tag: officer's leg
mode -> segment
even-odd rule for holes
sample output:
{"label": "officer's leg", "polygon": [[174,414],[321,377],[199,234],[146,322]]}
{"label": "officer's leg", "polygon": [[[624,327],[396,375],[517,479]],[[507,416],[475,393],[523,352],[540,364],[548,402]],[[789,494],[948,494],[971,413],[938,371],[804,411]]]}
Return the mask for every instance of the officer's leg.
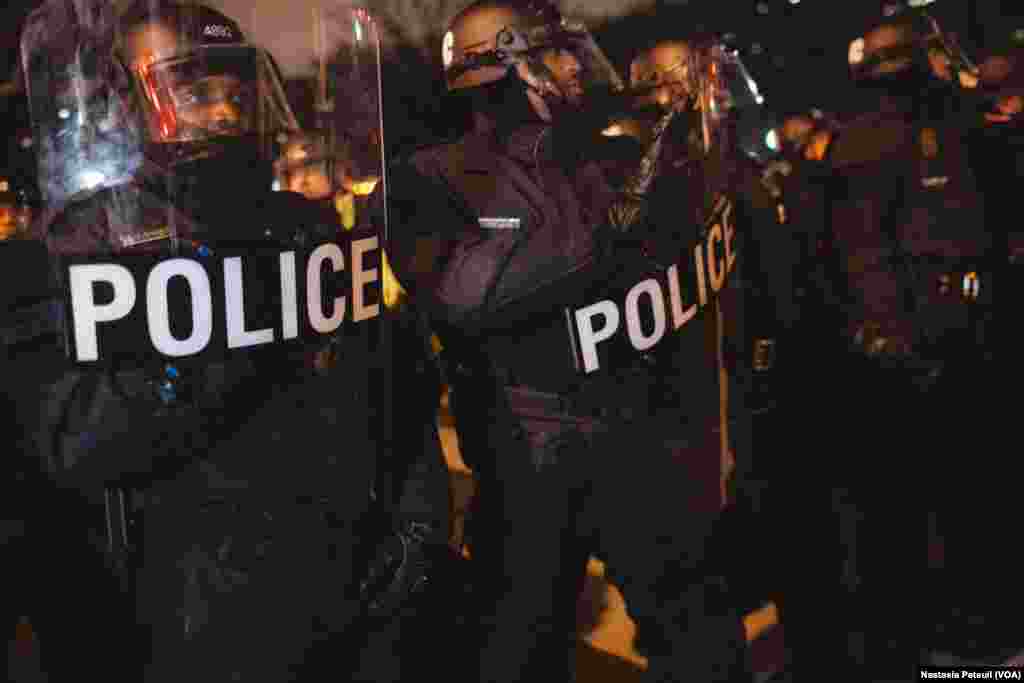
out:
{"label": "officer's leg", "polygon": [[[587,504],[588,515],[600,520],[600,547],[607,560],[610,576],[622,589],[628,611],[637,624],[637,649],[649,658],[648,681],[696,680],[714,682],[750,681],[741,613],[723,578],[707,572],[707,554],[712,527],[718,512],[719,490],[718,460],[713,447],[698,448],[687,442],[664,442],[649,435],[665,431],[645,424],[604,439],[600,452],[594,454],[595,483]],[[638,457],[623,459],[627,453],[637,453]]]}
{"label": "officer's leg", "polygon": [[[847,489],[840,482],[847,481],[840,473],[857,455],[843,450],[847,439],[835,437],[849,429],[845,412],[833,401],[821,401],[822,392],[808,390],[759,424],[754,443],[755,457],[771,458],[773,462],[764,493],[758,527],[746,530],[749,536],[757,536],[756,551],[746,557],[756,558],[770,578],[768,593],[776,603],[790,661],[786,668],[795,681],[820,681],[821,672],[840,665],[848,658],[848,631],[851,627],[845,615],[854,548],[849,530],[854,519]],[[793,533],[795,529],[805,528],[811,523],[808,534]],[[761,567],[751,567],[745,571],[762,572]]]}
{"label": "officer's leg", "polygon": [[894,368],[872,367],[870,363],[857,362],[858,382],[848,384],[849,396],[856,404],[846,403],[843,417],[849,426],[842,432],[845,449],[840,451],[848,463],[849,499],[854,510],[855,588],[845,617],[854,623],[855,631],[863,634],[864,651],[853,653],[874,675],[900,680],[909,674],[918,656],[914,623],[920,610],[916,600],[925,572],[926,511],[917,500],[921,485],[915,472],[924,472],[930,452],[927,436],[935,430],[934,415],[930,415],[906,373]]}
{"label": "officer's leg", "polygon": [[519,416],[519,430],[501,444],[492,430],[490,462],[477,468],[480,481],[478,515],[474,522],[473,561],[481,578],[480,681],[568,680],[573,650],[570,645],[575,629],[575,606],[585,568],[576,522],[578,507],[578,479],[572,463],[591,457],[573,425],[555,417],[537,419]]}

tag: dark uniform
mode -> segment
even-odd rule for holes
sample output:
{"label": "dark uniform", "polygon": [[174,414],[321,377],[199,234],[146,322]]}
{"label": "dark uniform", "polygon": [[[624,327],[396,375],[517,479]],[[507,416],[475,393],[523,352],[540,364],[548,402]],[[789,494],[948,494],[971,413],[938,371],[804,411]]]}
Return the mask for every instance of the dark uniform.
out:
{"label": "dark uniform", "polygon": [[[1013,112],[1013,97],[1024,94],[1019,57],[1009,50],[995,52],[981,67],[982,82],[977,93],[978,106],[969,137],[971,166],[985,201],[985,224],[992,248],[979,286],[988,288],[994,311],[985,351],[994,358],[987,367],[961,377],[952,386],[945,401],[954,408],[950,422],[961,427],[950,439],[941,490],[960,493],[940,500],[934,525],[932,561],[935,584],[945,597],[928,605],[936,627],[932,648],[974,660],[1003,661],[1021,648],[1013,621],[1013,601],[1007,599],[1017,582],[1016,573],[1001,564],[977,563],[977,553],[985,548],[1000,547],[1013,532],[1013,490],[1021,472],[1005,447],[1016,420],[1011,402],[1003,398],[1020,376],[1019,328],[1015,300],[1021,284],[1019,261],[1014,262],[1014,244],[1019,244],[1020,230],[1013,217],[1019,205],[1018,175],[1024,161],[1024,137],[1020,114],[1003,114],[1003,109]],[[992,75],[999,56],[1007,59],[1009,73]]]}
{"label": "dark uniform", "polygon": [[[105,654],[131,660],[135,670],[125,680],[319,680],[324,663],[315,646],[357,615],[356,524],[368,505],[374,454],[369,387],[375,352],[376,286],[372,284],[374,248],[352,264],[336,215],[295,194],[271,192],[270,142],[288,121],[275,69],[264,52],[244,44],[236,24],[207,8],[142,7],[122,20],[123,38],[142,25],[156,25],[185,42],[202,43],[201,60],[154,51],[144,62],[112,43],[116,19],[104,2],[88,8],[53,1],[29,17],[22,45],[48,213],[39,226],[57,283],[70,288],[68,266],[76,256],[125,265],[187,262],[227,274],[229,256],[238,256],[244,267],[242,331],[269,328],[281,335],[284,278],[277,270],[278,253],[320,243],[341,242],[348,271],[366,274],[371,283],[348,299],[360,299],[367,321],[316,337],[203,356],[160,356],[142,326],[100,335],[98,362],[91,364],[73,322],[81,318],[74,298],[64,298],[64,343],[20,353],[14,382],[35,453],[59,486],[80,493],[97,509],[111,562],[135,595],[140,641],[126,623]],[[178,316],[202,298],[169,288],[166,322],[178,343],[191,333]],[[378,226],[365,221],[354,229],[351,243],[375,244]],[[368,16],[358,12],[341,19],[344,31],[371,32]],[[322,276],[324,295],[347,288],[344,283]],[[216,322],[223,326],[225,313],[213,297]],[[66,97],[68,81],[86,98]],[[220,110],[205,120],[195,116],[203,108]],[[228,291],[213,274],[213,292]],[[332,296],[320,307],[323,317],[329,313]],[[346,311],[350,320],[358,311],[354,300]],[[212,345],[227,345],[215,331]],[[282,117],[257,120],[254,112]],[[193,338],[203,318],[194,316]]]}
{"label": "dark uniform", "polygon": [[[859,676],[896,680],[913,673],[923,626],[919,618],[929,500],[918,492],[930,490],[956,426],[954,405],[940,398],[943,385],[966,368],[978,371],[982,310],[972,283],[983,274],[987,242],[979,194],[967,164],[955,87],[934,77],[927,50],[938,55],[940,36],[917,15],[894,20],[866,34],[850,48],[850,62],[861,83],[864,113],[849,118],[827,152],[832,172],[826,192],[828,215],[827,256],[832,260],[840,329],[827,356],[838,360],[808,388],[808,396],[833,396],[829,403],[807,404],[806,423],[830,430],[829,468],[834,489],[845,492],[854,510],[852,535],[845,536],[848,567],[835,581],[830,604],[841,605],[852,637],[846,648]],[[894,610],[893,595],[902,596]]]}
{"label": "dark uniform", "polygon": [[[678,212],[677,272],[689,326],[666,343],[690,350],[689,377],[707,392],[688,403],[690,422],[680,427],[678,409],[660,410],[678,396],[659,370],[659,357],[628,351],[625,330],[642,344],[664,333],[671,313],[637,306],[642,281],[656,309],[667,302],[651,292],[671,264],[651,255],[651,241],[616,234],[608,212],[618,200],[578,130],[539,122],[526,113],[522,84],[510,73],[484,86],[479,101],[503,102],[503,110],[477,108],[477,128],[454,143],[423,149],[393,167],[390,173],[395,262],[400,275],[432,315],[452,365],[453,404],[462,453],[480,480],[472,556],[483,580],[479,680],[566,679],[576,600],[590,554],[606,558],[610,577],[622,588],[638,626],[638,647],[648,655],[650,680],[745,680],[743,628],[723,581],[705,565],[706,546],[720,508],[720,425],[718,295],[727,277],[732,234],[723,234],[723,226],[690,222],[704,206]],[[617,339],[598,349],[593,334],[614,317],[621,319]]]}

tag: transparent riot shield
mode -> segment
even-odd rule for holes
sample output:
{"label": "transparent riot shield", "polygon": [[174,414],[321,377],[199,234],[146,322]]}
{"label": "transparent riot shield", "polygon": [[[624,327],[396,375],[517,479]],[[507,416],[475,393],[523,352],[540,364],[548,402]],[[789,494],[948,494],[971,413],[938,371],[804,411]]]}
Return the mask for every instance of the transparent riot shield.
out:
{"label": "transparent riot shield", "polygon": [[708,276],[716,295],[705,319],[707,350],[714,358],[717,416],[711,430],[716,436],[721,478],[721,499],[724,506],[730,499],[729,482],[733,481],[737,466],[737,451],[744,459],[749,428],[741,388],[748,354],[744,326],[741,263],[745,242],[737,225],[737,191],[743,176],[741,167],[750,160],[761,163],[776,151],[769,134],[776,127],[763,106],[764,99],[736,51],[714,42],[695,51],[704,157],[701,167],[703,202],[703,232],[707,241]]}
{"label": "transparent riot shield", "polygon": [[[29,17],[22,39],[22,56],[35,135],[44,208],[35,230],[48,244],[57,277],[67,294],[68,352],[74,362],[93,363],[120,357],[190,358],[282,344],[319,343],[378,315],[380,220],[370,199],[383,176],[380,95],[379,43],[373,22],[364,11],[335,3],[300,2],[304,11],[289,5],[290,32],[248,7],[233,15],[196,3],[139,2],[120,14],[102,0],[49,0]],[[273,187],[294,191],[304,202],[271,196]],[[288,61],[276,62],[273,48],[288,56]]]}
{"label": "transparent riot shield", "polygon": [[[367,505],[377,445],[370,387],[380,309],[380,255],[383,222],[372,204],[383,190],[379,49],[375,25],[366,13],[335,3],[288,2],[281,17],[265,17],[252,7],[141,0],[117,15],[110,0],[47,0],[29,17],[21,45],[43,191],[44,215],[34,229],[46,241],[51,269],[63,288],[66,348],[72,367],[50,388],[55,405],[41,411],[40,433],[53,434],[53,457],[76,484],[111,486],[106,499],[108,549],[121,566],[140,571],[138,611],[154,635],[150,676],[133,680],[286,680],[294,675],[319,633],[352,619],[356,525]],[[275,189],[275,180],[296,169],[283,162],[291,142],[314,139],[326,177]],[[132,525],[132,500],[119,486],[127,480],[145,491],[143,524]],[[336,207],[344,193],[355,195],[356,214],[347,224]],[[141,527],[146,539],[141,559],[121,552]],[[263,605],[259,620],[244,606]]]}
{"label": "transparent riot shield", "polygon": [[[280,37],[279,51],[288,57],[280,63],[288,92],[301,125],[296,134],[289,137],[275,166],[278,189],[299,192],[312,199],[331,198],[347,231],[369,224],[371,196],[383,191],[383,139],[381,130],[380,44],[376,25],[366,10],[324,1],[299,11],[279,17],[292,30],[309,32],[308,40],[299,41]],[[303,29],[297,28],[298,17],[313,20]]]}

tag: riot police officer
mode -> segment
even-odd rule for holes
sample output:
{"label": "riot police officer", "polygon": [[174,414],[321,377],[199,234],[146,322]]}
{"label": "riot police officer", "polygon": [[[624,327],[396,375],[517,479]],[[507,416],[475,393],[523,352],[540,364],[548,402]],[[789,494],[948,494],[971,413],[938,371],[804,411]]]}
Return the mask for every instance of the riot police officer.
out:
{"label": "riot police officer", "polygon": [[[326,635],[344,627],[357,611],[355,521],[364,514],[374,460],[368,389],[378,312],[378,227],[368,217],[345,234],[335,214],[291,192],[272,192],[273,168],[281,136],[299,128],[281,87],[282,72],[265,51],[247,42],[236,22],[203,5],[141,2],[116,15],[110,3],[68,3],[46,2],[30,16],[21,41],[45,209],[36,231],[48,248],[51,273],[63,292],[64,346],[21,355],[16,383],[30,412],[34,451],[58,484],[81,491],[98,507],[111,563],[136,594],[138,619],[150,645],[126,647],[111,657],[138,657],[135,680],[316,680],[323,663],[309,653]],[[327,13],[314,6],[321,41],[291,79],[313,79],[327,95],[335,85],[354,89],[374,108],[364,116],[322,117],[322,129],[380,139],[375,29],[366,12]],[[120,313],[95,315],[108,305]]]}
{"label": "riot police officer", "polygon": [[[945,400],[957,406],[955,419],[961,428],[949,436],[947,465],[941,469],[943,486],[963,493],[960,497],[938,504],[932,528],[932,574],[944,597],[929,607],[936,628],[930,649],[974,661],[1003,662],[1018,646],[1015,640],[1011,603],[1005,599],[1015,580],[1012,570],[1000,565],[982,566],[970,559],[978,548],[997,546],[1011,532],[1011,488],[1020,475],[1014,459],[1005,456],[1002,448],[1016,419],[998,388],[1011,386],[1019,375],[1020,361],[1016,298],[1020,283],[1019,263],[1014,260],[1014,245],[1020,242],[1019,228],[1011,217],[1019,210],[1018,176],[1024,156],[1020,106],[1024,92],[1019,49],[995,45],[980,65],[973,124],[970,134],[970,165],[985,201],[984,224],[991,241],[987,264],[976,282],[982,291],[987,288],[993,305],[992,331],[984,351],[995,359],[950,383]],[[985,454],[983,458],[964,458],[962,453]],[[990,388],[989,392],[977,392],[981,383]]]}
{"label": "riot police officer", "polygon": [[[842,425],[843,439],[832,452],[833,487],[847,490],[856,514],[845,518],[854,527],[847,543],[849,567],[833,582],[835,604],[849,605],[850,656],[863,672],[856,676],[901,677],[912,673],[924,624],[914,617],[924,568],[925,512],[932,503],[913,494],[929,487],[937,470],[923,462],[924,454],[941,461],[942,446],[952,436],[938,427],[955,424],[936,388],[963,367],[978,372],[980,326],[974,288],[961,289],[961,281],[972,283],[981,270],[988,239],[980,219],[981,201],[966,159],[961,116],[970,99],[960,95],[973,84],[973,64],[926,11],[909,10],[877,22],[849,44],[848,59],[861,105],[831,140],[826,157],[832,170],[827,192],[828,240],[834,267],[840,334],[827,346],[843,360],[824,385],[808,385],[808,395],[825,395],[832,386],[833,403],[806,416],[809,423]],[[904,595],[902,607],[894,612],[889,601],[894,594]]]}
{"label": "riot police officer", "polygon": [[[665,313],[638,312],[639,290],[657,286],[657,262],[634,237],[657,164],[650,164],[632,183],[629,201],[612,191],[587,151],[602,128],[573,115],[581,110],[562,89],[551,57],[567,49],[579,64],[585,114],[590,93],[619,86],[587,32],[546,8],[483,0],[457,14],[441,45],[448,89],[472,111],[473,128],[453,142],[420,150],[391,168],[393,238],[389,247],[400,277],[432,315],[452,367],[453,402],[462,453],[479,478],[479,499],[472,555],[483,582],[479,680],[566,679],[575,605],[588,554],[600,554],[623,589],[638,627],[638,645],[648,655],[650,680],[744,680],[743,634],[739,615],[729,603],[723,582],[703,567],[704,544],[720,505],[718,458],[698,473],[684,462],[702,430],[669,441],[666,430],[680,415],[646,418],[660,389],[648,360],[616,343],[596,346],[628,317],[632,337],[653,340],[665,332]],[[717,372],[707,370],[706,325],[719,318],[707,311],[686,330],[695,366],[711,374],[704,411],[691,413],[692,424],[719,423]],[[693,274],[692,263],[696,229],[686,225],[683,271]],[[714,251],[715,292],[722,290],[726,255]],[[626,296],[628,314],[618,312],[619,296]],[[668,500],[680,505],[674,514],[664,508]],[[711,231],[723,240],[721,224]]]}

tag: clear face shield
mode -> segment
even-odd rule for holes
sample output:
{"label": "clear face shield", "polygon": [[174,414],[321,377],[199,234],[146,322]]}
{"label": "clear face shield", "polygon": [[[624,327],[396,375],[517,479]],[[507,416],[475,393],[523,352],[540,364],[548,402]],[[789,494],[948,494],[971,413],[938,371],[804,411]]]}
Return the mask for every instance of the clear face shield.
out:
{"label": "clear face shield", "polygon": [[931,78],[951,83],[963,89],[975,89],[979,81],[979,68],[959,43],[955,34],[945,31],[935,17],[924,8],[931,2],[911,2],[906,14],[897,18],[894,23],[880,26],[850,42],[847,57],[849,67],[855,80],[885,79],[909,72],[913,69],[922,70]]}
{"label": "clear face shield", "polygon": [[614,68],[582,22],[564,19],[559,24],[538,27],[526,32],[525,37],[528,46],[525,61],[531,72],[548,87],[555,96],[563,99],[571,105],[581,106],[585,98],[589,96],[621,91],[625,87]]}
{"label": "clear face shield", "polygon": [[739,149],[748,157],[760,163],[765,163],[777,157],[782,151],[778,120],[765,106],[765,99],[737,51],[721,45],[716,45],[701,52],[698,58],[700,79],[698,87],[705,151],[710,153],[720,149]]}
{"label": "clear face shield", "polygon": [[27,18],[20,45],[32,126],[42,204],[40,218],[34,222],[35,236],[43,240],[54,257],[118,253],[125,251],[174,251],[180,229],[185,230],[186,221],[170,221],[164,204],[134,183],[146,164],[144,151],[146,134],[133,92],[132,78],[116,55],[116,17],[110,4],[101,0],[85,0],[74,5],[56,0],[47,0]]}
{"label": "clear face shield", "polygon": [[631,93],[639,107],[654,107],[661,111],[685,111],[697,107],[697,85],[695,55],[689,44],[682,41],[672,41],[657,45],[639,57],[630,66],[630,83]]}
{"label": "clear face shield", "polygon": [[[80,363],[224,354],[265,345],[245,330],[272,333],[273,343],[312,340],[321,343],[341,325],[371,319],[378,286],[383,227],[368,209],[353,219],[354,235],[327,236],[310,215],[268,215],[272,226],[233,220],[235,204],[223,200],[217,177],[193,205],[168,201],[168,189],[195,181],[193,164],[161,164],[164,160],[205,159],[223,150],[244,152],[243,159],[280,160],[287,171],[291,157],[280,153],[301,131],[269,53],[246,44],[176,44],[172,50],[132,51],[133,46],[163,47],[152,34],[134,44],[120,30],[109,0],[48,0],[27,18],[21,44],[43,200],[43,216],[35,224],[50,253],[50,267],[64,288],[68,351]],[[374,185],[383,178],[379,45],[373,24],[363,10],[329,4],[316,6],[317,12],[299,11],[292,2],[286,10],[297,26],[277,25],[272,33],[285,42],[268,46],[292,57],[285,75],[314,95],[304,119],[310,136],[323,141],[321,158],[343,169],[353,188],[365,180]],[[224,178],[234,191],[253,198],[252,209],[287,205],[268,195],[271,179],[240,170],[239,178]],[[311,240],[331,240],[344,256],[346,278],[328,276],[331,264],[314,260]],[[301,283],[320,272],[321,307],[305,300]],[[348,294],[349,309],[330,307],[355,272],[366,282]],[[178,149],[186,155],[165,156]]]}
{"label": "clear face shield", "polygon": [[188,53],[161,57],[159,53],[149,53],[131,66],[142,96],[149,140],[158,143],[176,143],[205,142],[219,137],[253,135],[270,138],[279,131],[293,130],[297,127],[272,64],[265,52],[255,47],[211,46],[198,45]]}
{"label": "clear face shield", "polygon": [[312,24],[302,29],[311,38],[301,46],[292,44],[288,50],[288,60],[281,64],[289,92],[293,93],[301,129],[284,137],[280,155],[275,162],[276,186],[278,190],[297,192],[311,199],[332,201],[346,230],[364,224],[369,216],[369,196],[382,190],[384,147],[381,112],[380,45],[378,27],[366,10],[330,3],[315,3],[303,16],[313,18]]}

